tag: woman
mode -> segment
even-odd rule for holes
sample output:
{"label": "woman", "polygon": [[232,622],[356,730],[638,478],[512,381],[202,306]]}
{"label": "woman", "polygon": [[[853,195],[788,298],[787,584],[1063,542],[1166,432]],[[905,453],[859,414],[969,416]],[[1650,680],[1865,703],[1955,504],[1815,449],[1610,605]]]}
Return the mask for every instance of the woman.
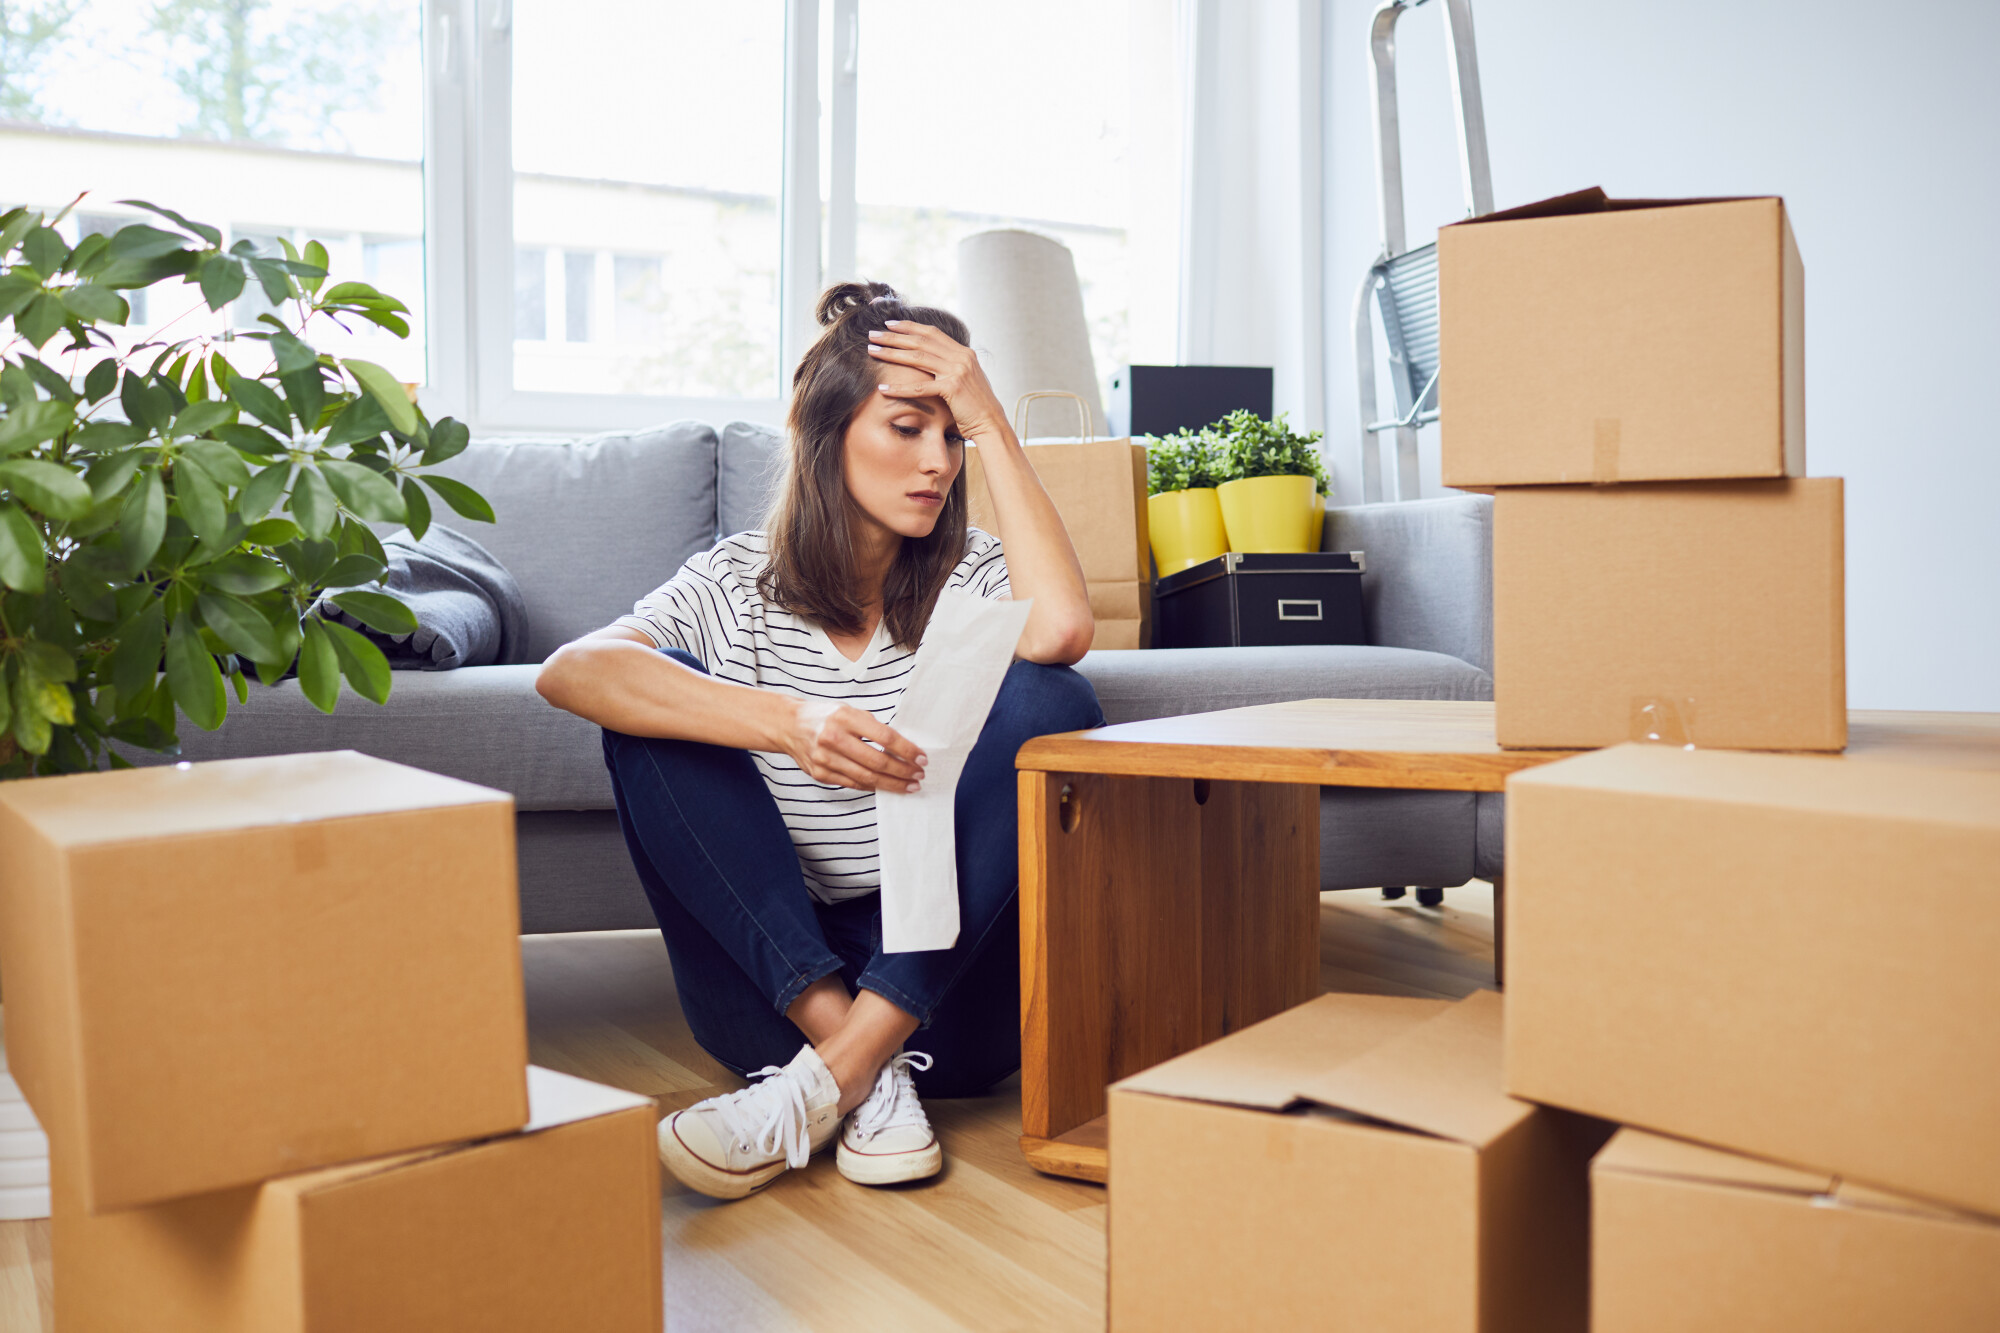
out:
{"label": "woman", "polygon": [[[821,335],[794,373],[787,475],[764,531],[734,535],[697,557],[617,623],[558,650],[541,669],[537,689],[552,703],[601,724],[623,832],[669,949],[681,1001],[695,1038],[720,1062],[756,1083],[667,1117],[659,1129],[662,1160],[689,1187],[722,1199],[747,1196],[839,1135],[838,1169],[851,1180],[878,1185],[934,1175],[943,1157],[917,1096],[976,1094],[1014,1071],[1019,1061],[1014,753],[1031,736],[1103,724],[1091,687],[1068,667],[1086,652],[1095,630],[1079,562],[954,315],[905,305],[888,286],[838,285],[820,299]],[[961,932],[950,950],[882,953],[873,793],[919,790],[927,756],[889,726],[937,595],[948,586],[993,599],[1033,599],[1014,662],[958,783],[955,805]],[[997,522],[997,537],[968,527],[963,448],[978,443]]]}

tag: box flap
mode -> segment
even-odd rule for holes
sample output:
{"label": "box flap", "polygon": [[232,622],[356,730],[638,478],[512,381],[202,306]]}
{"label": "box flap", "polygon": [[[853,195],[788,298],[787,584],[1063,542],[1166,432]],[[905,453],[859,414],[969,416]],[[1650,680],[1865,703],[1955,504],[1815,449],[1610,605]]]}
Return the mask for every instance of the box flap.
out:
{"label": "box flap", "polygon": [[1601,187],[1592,187],[1463,220],[1451,226],[1467,226],[1496,221],[1523,220],[1537,218],[1739,201],[1743,199],[1775,196],[1717,196],[1665,199],[1655,198],[1615,199],[1607,196]]}
{"label": "box flap", "polygon": [[1965,1223],[2000,1228],[2000,1219],[1873,1188],[1848,1181],[1839,1181],[1832,1193],[1842,1206],[1900,1213],[1935,1220]]}
{"label": "box flap", "polygon": [[530,1117],[522,1133],[529,1133],[638,1107],[654,1106],[652,1099],[636,1093],[592,1082],[531,1064],[527,1069]]}
{"label": "box flap", "polygon": [[1593,1160],[1591,1170],[1678,1178],[1790,1192],[1806,1196],[1828,1193],[1836,1183],[1830,1175],[1798,1169],[1628,1127],[1620,1130]]}
{"label": "box flap", "polygon": [[1864,818],[2000,829],[2000,773],[1928,768],[1885,760],[1860,762],[1833,755],[1782,754],[1681,748],[1673,745],[1627,743],[1510,775],[1507,787],[1555,787],[1657,796],[1692,801],[1755,805]]}
{"label": "box flap", "polygon": [[1502,1000],[1497,992],[1480,991],[1432,1018],[1323,1073],[1301,1080],[1300,1094],[1326,1106],[1476,1146],[1485,1146],[1533,1112],[1534,1107],[1503,1092]]}
{"label": "box flap", "polygon": [[53,843],[71,848],[286,824],[313,823],[406,810],[512,801],[508,794],[349,750],[157,766],[53,777],[30,783],[5,783],[0,798]]}
{"label": "box flap", "polygon": [[1359,1055],[1451,1008],[1448,1001],[1330,993],[1120,1081],[1113,1089],[1279,1111],[1301,1100],[1300,1080]]}

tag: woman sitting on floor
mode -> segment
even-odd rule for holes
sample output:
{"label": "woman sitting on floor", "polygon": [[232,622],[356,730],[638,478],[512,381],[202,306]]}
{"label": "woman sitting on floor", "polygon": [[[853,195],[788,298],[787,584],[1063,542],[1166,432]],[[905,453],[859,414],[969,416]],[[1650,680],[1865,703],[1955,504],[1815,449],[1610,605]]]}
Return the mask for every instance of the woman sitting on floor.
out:
{"label": "woman sitting on floor", "polygon": [[[1015,752],[1029,737],[1103,724],[1091,686],[1068,667],[1086,652],[1095,630],[1078,558],[954,315],[905,304],[884,284],[841,284],[820,299],[821,335],[794,373],[786,477],[765,529],[731,536],[695,558],[615,624],[559,649],[541,669],[537,689],[552,703],[601,725],[624,835],[664,936],[691,1032],[719,1062],[757,1083],[669,1116],[659,1127],[663,1162],[688,1187],[722,1199],[749,1195],[841,1134],[837,1168],[852,1181],[878,1185],[934,1175],[943,1156],[917,1097],[978,1094],[1019,1067],[1019,1024]],[[882,953],[874,792],[918,790],[927,757],[890,726],[933,607],[946,587],[993,599],[1033,599],[1014,661],[957,785],[955,807],[961,930],[951,949]],[[965,440],[979,444],[999,534],[968,527]]]}

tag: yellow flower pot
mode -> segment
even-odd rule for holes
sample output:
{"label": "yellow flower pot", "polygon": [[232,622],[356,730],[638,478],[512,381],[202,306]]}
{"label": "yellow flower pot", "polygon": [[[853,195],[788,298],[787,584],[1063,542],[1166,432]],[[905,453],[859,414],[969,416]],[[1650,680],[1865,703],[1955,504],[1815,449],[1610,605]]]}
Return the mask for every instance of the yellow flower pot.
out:
{"label": "yellow flower pot", "polygon": [[1267,476],[1224,482],[1217,491],[1230,550],[1241,552],[1300,553],[1316,549],[1316,480],[1309,476]]}
{"label": "yellow flower pot", "polygon": [[1225,533],[1222,511],[1214,488],[1199,488],[1153,495],[1148,498],[1148,520],[1151,546],[1159,577],[1163,578],[1223,554],[1230,549]]}
{"label": "yellow flower pot", "polygon": [[1316,491],[1313,498],[1313,522],[1311,534],[1311,544],[1308,550],[1317,551],[1323,549],[1323,539],[1326,505],[1326,496]]}

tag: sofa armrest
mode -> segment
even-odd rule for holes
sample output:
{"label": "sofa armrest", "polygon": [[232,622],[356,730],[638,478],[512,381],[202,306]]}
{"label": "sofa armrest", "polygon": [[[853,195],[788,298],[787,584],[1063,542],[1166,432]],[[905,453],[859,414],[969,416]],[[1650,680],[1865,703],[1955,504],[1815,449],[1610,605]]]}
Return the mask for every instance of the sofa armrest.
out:
{"label": "sofa armrest", "polygon": [[1445,653],[1492,672],[1492,589],[1491,496],[1460,494],[1435,499],[1334,508],[1327,511],[1322,550],[1365,553],[1364,593],[1370,644]]}

